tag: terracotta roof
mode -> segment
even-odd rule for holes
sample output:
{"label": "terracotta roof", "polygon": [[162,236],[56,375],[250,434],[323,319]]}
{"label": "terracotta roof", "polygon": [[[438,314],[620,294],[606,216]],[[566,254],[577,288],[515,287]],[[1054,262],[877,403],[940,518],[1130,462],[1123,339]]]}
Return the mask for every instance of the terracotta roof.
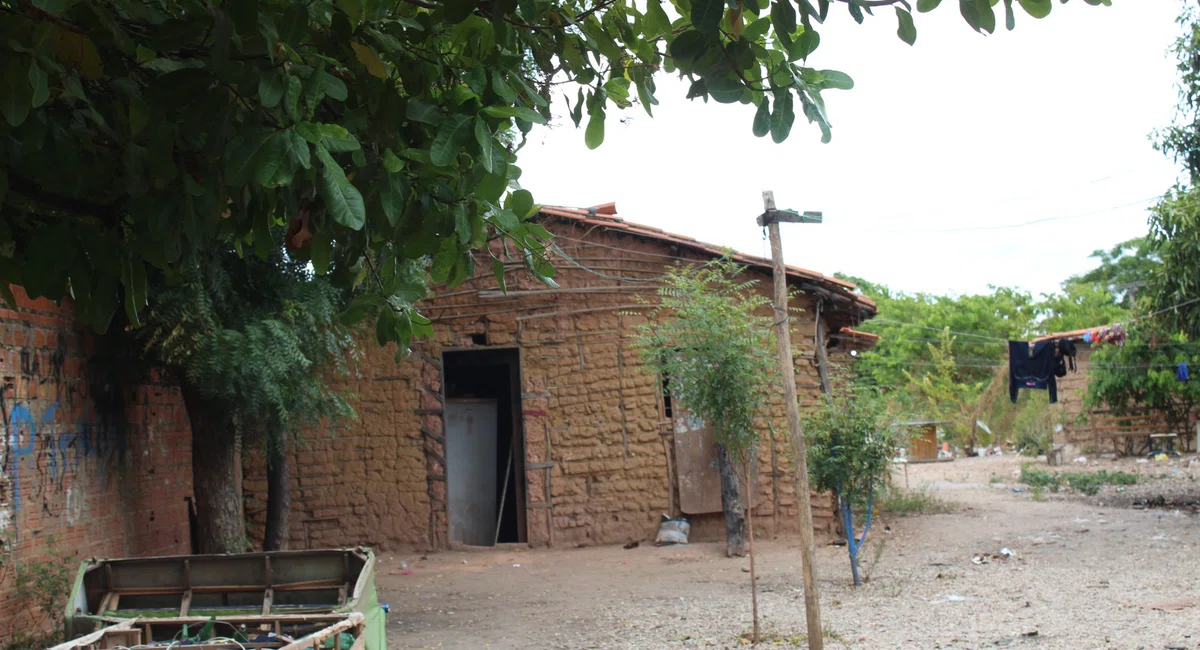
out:
{"label": "terracotta roof", "polygon": [[[587,226],[598,226],[606,229],[675,245],[703,254],[718,257],[724,254],[726,249],[720,246],[699,241],[691,237],[667,232],[661,229],[628,221],[616,215],[616,203],[608,203],[590,208],[577,208],[554,206],[540,206],[540,214]],[[855,292],[856,284],[810,270],[788,265],[786,269],[788,277],[810,282],[869,311],[872,317],[877,311],[875,302],[864,296]],[[770,271],[773,263],[768,259],[735,252],[731,258],[740,264]]]}
{"label": "terracotta roof", "polygon": [[838,331],[843,335],[875,341],[881,340],[881,336],[877,334],[855,330],[849,327],[843,327]]}

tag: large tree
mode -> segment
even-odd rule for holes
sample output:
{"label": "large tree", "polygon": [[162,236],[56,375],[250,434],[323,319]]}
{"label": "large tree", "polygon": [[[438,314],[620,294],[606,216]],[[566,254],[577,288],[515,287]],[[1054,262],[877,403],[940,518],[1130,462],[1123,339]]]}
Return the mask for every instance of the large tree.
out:
{"label": "large tree", "polygon": [[291,438],[323,422],[334,425],[353,414],[344,395],[331,388],[328,379],[348,373],[356,346],[350,332],[336,321],[346,297],[324,278],[314,277],[306,264],[291,258],[279,247],[262,257],[240,254],[230,245],[194,259],[177,273],[156,273],[150,278],[151,307],[142,313],[147,325],[134,331],[137,355],[151,366],[164,369],[181,388],[193,436],[194,495],[198,518],[206,524],[197,531],[201,553],[246,551],[245,517],[242,509],[241,450],[253,444],[264,450],[268,473],[267,515],[263,546],[267,551],[287,548],[290,481],[288,449]]}
{"label": "large tree", "polygon": [[[849,75],[805,63],[820,43],[819,26],[836,4],[860,22],[877,10],[893,15],[900,39],[916,41],[912,7],[906,0],[646,0],[248,0],[233,2],[190,0],[0,0],[0,293],[19,283],[32,297],[73,298],[79,317],[104,332],[121,304],[135,327],[147,302],[149,267],[175,272],[228,241],[264,256],[276,245],[270,231],[287,225],[294,253],[339,288],[361,291],[346,313],[348,323],[373,313],[379,340],[406,350],[412,336],[429,333],[431,323],[413,308],[422,290],[406,273],[412,261],[431,257],[431,279],[452,284],[472,275],[478,262],[489,263],[502,283],[504,263],[483,246],[495,236],[506,240],[505,254],[552,283],[543,244],[549,233],[526,219],[534,213],[534,197],[512,187],[520,175],[515,152],[525,133],[551,116],[550,97],[563,97],[589,148],[602,143],[607,111],[637,104],[652,112],[656,74],[665,70],[690,79],[689,97],[744,103],[753,134],[783,141],[799,112],[830,138],[823,91],[853,86]],[[1009,29],[1014,23],[1013,0],[958,0],[958,9],[972,29],[993,32],[1001,12]],[[1051,12],[1051,0],[1017,0],[1026,13],[1041,18]],[[934,10],[941,0],[917,0],[917,11]]]}

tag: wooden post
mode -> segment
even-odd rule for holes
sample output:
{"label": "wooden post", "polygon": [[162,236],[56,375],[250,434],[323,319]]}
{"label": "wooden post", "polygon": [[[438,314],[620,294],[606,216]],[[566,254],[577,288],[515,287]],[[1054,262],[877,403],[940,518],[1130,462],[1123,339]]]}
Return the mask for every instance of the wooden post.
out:
{"label": "wooden post", "polygon": [[816,312],[815,335],[815,349],[814,354],[817,365],[823,393],[825,394],[827,399],[832,400],[832,389],[827,366],[826,339],[825,332],[824,321],[821,317],[822,305],[822,301],[818,298]]}
{"label": "wooden post", "polygon": [[801,544],[801,557],[807,625],[808,646],[810,650],[823,650],[823,639],[815,572],[813,530],[807,463],[806,443],[801,426],[791,347],[786,273],[778,222],[773,218],[776,211],[773,192],[763,191],[764,213],[761,221],[768,229],[773,261],[775,330],[779,355],[791,445],[794,457],[799,509]]}

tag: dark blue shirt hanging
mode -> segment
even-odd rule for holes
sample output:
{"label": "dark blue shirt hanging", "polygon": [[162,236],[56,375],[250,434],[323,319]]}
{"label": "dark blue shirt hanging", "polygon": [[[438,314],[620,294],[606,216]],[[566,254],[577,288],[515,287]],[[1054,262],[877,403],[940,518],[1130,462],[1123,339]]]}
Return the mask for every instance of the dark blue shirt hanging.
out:
{"label": "dark blue shirt hanging", "polygon": [[1010,380],[1009,385],[1011,402],[1016,403],[1019,389],[1030,389],[1049,390],[1049,403],[1057,403],[1057,388],[1055,376],[1055,344],[1051,341],[1040,341],[1035,343],[1031,352],[1029,343],[1021,341],[1009,341]]}
{"label": "dark blue shirt hanging", "polygon": [[1177,377],[1179,381],[1189,381],[1190,377],[1189,368],[1187,363],[1180,363],[1177,367]]}

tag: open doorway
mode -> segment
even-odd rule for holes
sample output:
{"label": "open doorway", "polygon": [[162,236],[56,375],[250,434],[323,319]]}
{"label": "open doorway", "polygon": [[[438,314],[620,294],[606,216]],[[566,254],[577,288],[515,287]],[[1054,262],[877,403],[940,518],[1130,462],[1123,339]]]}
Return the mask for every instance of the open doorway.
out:
{"label": "open doorway", "polygon": [[476,546],[491,546],[497,543],[526,543],[524,442],[522,433],[519,352],[515,349],[484,349],[444,352],[443,357],[445,408],[445,439],[448,515],[451,541]]}

